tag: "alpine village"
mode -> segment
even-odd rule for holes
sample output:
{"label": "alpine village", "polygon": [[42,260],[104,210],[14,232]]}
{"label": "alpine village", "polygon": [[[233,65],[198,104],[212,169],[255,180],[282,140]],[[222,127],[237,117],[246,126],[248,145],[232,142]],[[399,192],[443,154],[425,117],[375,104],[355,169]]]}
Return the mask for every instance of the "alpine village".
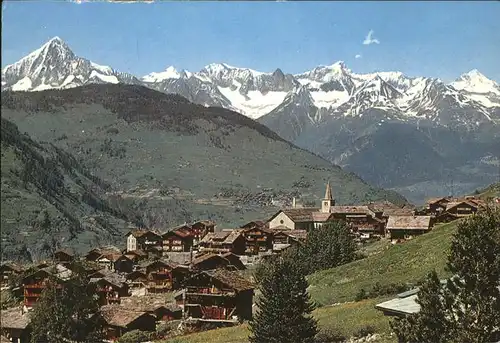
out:
{"label": "alpine village", "polygon": [[[257,218],[236,228],[219,228],[214,221],[206,220],[183,224],[163,230],[131,227],[119,246],[95,247],[82,256],[75,255],[70,248],[61,248],[54,253],[51,260],[40,261],[32,265],[23,265],[9,261],[1,263],[0,276],[2,291],[8,291],[21,301],[17,305],[1,310],[1,324],[2,342],[30,342],[30,313],[49,284],[55,284],[60,291],[79,267],[85,270],[86,280],[99,304],[99,313],[106,340],[113,342],[128,332],[155,332],[163,325],[169,328],[164,337],[189,333],[237,325],[251,320],[256,310],[256,282],[252,272],[259,264],[305,244],[310,233],[334,223],[342,223],[348,228],[349,234],[358,247],[384,241],[391,245],[402,245],[418,236],[424,235],[443,226],[480,213],[490,207],[499,207],[500,197],[484,199],[474,196],[467,196],[459,198],[445,197],[429,199],[426,205],[420,208],[410,205],[398,206],[387,201],[345,206],[337,204],[329,182],[320,207],[308,207],[297,204],[294,197],[291,207],[281,209],[269,218]],[[419,289],[411,289],[391,300],[376,305],[375,309],[383,316],[402,317],[419,310],[414,297]]]}

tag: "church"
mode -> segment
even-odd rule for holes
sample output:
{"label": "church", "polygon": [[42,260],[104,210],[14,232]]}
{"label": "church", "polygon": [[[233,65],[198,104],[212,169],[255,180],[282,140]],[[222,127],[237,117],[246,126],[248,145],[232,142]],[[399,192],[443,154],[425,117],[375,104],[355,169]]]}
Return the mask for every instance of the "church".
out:
{"label": "church", "polygon": [[311,230],[322,226],[327,223],[340,220],[346,221],[351,227],[355,231],[379,234],[383,234],[385,227],[385,221],[382,216],[382,212],[365,205],[347,206],[340,206],[336,205],[329,181],[326,186],[325,195],[321,203],[321,207],[306,207],[300,208],[294,207],[278,211],[268,222],[270,230]]}

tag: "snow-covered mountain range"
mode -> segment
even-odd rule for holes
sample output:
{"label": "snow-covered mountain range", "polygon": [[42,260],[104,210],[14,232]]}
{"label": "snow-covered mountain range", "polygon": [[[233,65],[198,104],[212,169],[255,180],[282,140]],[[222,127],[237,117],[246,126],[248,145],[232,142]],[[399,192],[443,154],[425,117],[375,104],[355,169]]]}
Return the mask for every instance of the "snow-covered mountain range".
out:
{"label": "snow-covered mountain range", "polygon": [[[162,92],[178,94],[197,104],[222,107],[239,112],[266,125],[285,138],[361,175],[366,180],[385,187],[392,187],[408,196],[407,190],[415,191],[415,185],[442,179],[454,169],[458,178],[474,181],[467,187],[476,187],[475,177],[499,161],[500,155],[500,85],[476,70],[469,71],[450,83],[429,77],[409,77],[400,72],[378,72],[367,74],[359,74],[352,71],[342,61],[294,75],[286,73],[280,69],[267,73],[245,68],[234,67],[224,63],[213,63],[196,72],[176,69],[172,65],[163,71],[153,72],[141,77],[119,72],[110,67],[102,66],[82,57],[76,56],[65,42],[56,37],[16,63],[2,68],[2,90],[25,91],[38,91],[48,89],[63,89],[94,83],[128,83],[139,84]],[[399,131],[408,133],[399,137],[387,151],[396,146],[394,161],[400,159],[400,165],[384,164],[376,167],[383,156],[373,160],[380,150],[373,152],[373,148],[393,133],[395,123]],[[440,171],[422,171],[433,166],[429,161],[419,165],[408,165],[408,159],[424,159],[435,156],[434,166],[441,165]],[[415,172],[410,176],[401,178],[403,168],[406,173]],[[434,189],[436,184],[424,184],[423,188]],[[483,169],[474,167],[488,160]],[[489,182],[489,175],[485,177],[484,182]],[[463,149],[455,154],[454,149]],[[365,165],[370,160],[370,169]]]}

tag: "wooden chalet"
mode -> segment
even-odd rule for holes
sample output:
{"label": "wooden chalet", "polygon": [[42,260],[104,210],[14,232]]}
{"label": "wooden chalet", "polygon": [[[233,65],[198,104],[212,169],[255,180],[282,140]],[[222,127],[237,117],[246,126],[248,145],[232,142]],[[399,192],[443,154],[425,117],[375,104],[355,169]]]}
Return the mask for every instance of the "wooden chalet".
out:
{"label": "wooden chalet", "polygon": [[7,309],[0,311],[0,331],[1,335],[8,339],[8,342],[25,343],[30,342],[30,319],[28,313],[20,307],[13,308]]}
{"label": "wooden chalet", "polygon": [[120,249],[114,246],[106,246],[104,247],[100,247],[92,249],[87,253],[84,257],[86,261],[94,262],[100,257],[103,255],[120,254],[122,253]]}
{"label": "wooden chalet", "polygon": [[332,214],[332,220],[338,220],[345,221],[351,228],[355,232],[372,234],[377,235],[383,235],[384,233],[385,222],[382,218],[382,212],[379,212],[377,218],[377,213],[371,210],[369,206],[333,206],[329,209]]}
{"label": "wooden chalet", "polygon": [[99,298],[99,305],[118,304],[120,303],[122,298],[130,296],[128,284],[126,282],[126,278],[118,274],[114,273],[104,273],[104,276],[100,277],[90,277],[90,284],[95,285],[95,291]]}
{"label": "wooden chalet", "polygon": [[390,216],[386,228],[389,236],[392,241],[396,241],[410,239],[414,237],[429,232],[432,226],[433,221],[431,216]]}
{"label": "wooden chalet", "polygon": [[237,255],[244,255],[246,249],[245,246],[245,239],[242,234],[242,230],[238,229],[233,229],[235,230],[230,230],[211,233],[213,232],[208,233],[199,243],[199,252],[207,252],[222,253],[231,252]]}
{"label": "wooden chalet", "polygon": [[127,273],[132,272],[134,263],[129,257],[120,253],[114,253],[110,254],[106,254],[102,255],[96,259],[97,264],[102,268],[112,271]]}
{"label": "wooden chalet", "polygon": [[[146,277],[146,281],[145,286],[147,293],[151,294],[160,293],[165,293],[179,288],[189,272],[188,267],[176,264],[170,261],[158,260],[144,263],[139,266],[140,269],[136,272],[142,272]],[[137,281],[143,282],[142,275],[136,274],[129,274],[129,277],[136,277]]]}
{"label": "wooden chalet", "polygon": [[71,270],[59,264],[38,270],[31,274],[25,277],[22,281],[24,292],[24,306],[31,308],[39,299],[43,290],[47,287],[50,282],[55,282],[57,288],[62,288],[64,282],[70,278],[72,274]]}
{"label": "wooden chalet", "polygon": [[245,239],[245,254],[250,255],[257,255],[267,251],[272,250],[272,239],[273,235],[271,230],[265,229],[262,224],[261,226],[254,226],[247,228],[243,229],[242,234]]}
{"label": "wooden chalet", "polygon": [[124,309],[129,309],[148,313],[155,316],[156,320],[164,322],[174,320],[178,320],[182,318],[182,308],[176,304],[171,302],[168,302],[165,296],[161,295],[147,295],[145,296],[134,296],[124,299],[121,304]]}
{"label": "wooden chalet", "polygon": [[163,240],[161,235],[151,230],[137,229],[133,229],[126,234],[127,240],[127,252],[130,251],[141,250],[149,254],[151,253],[156,254],[155,251],[162,251],[162,246]]}
{"label": "wooden chalet", "polygon": [[69,248],[64,248],[57,250],[54,254],[54,261],[57,263],[67,263],[72,262],[75,258],[75,256],[73,250]]}
{"label": "wooden chalet", "polygon": [[216,224],[214,221],[208,220],[203,220],[193,223],[191,226],[191,230],[194,240],[193,242],[195,246],[196,245],[209,233],[214,233],[216,228]]}
{"label": "wooden chalet", "polygon": [[149,313],[142,311],[138,311],[127,309],[120,305],[107,305],[101,307],[100,312],[103,322],[106,339],[114,341],[125,333],[133,330],[150,331],[155,331],[156,327],[156,317]]}
{"label": "wooden chalet", "polygon": [[14,276],[19,275],[23,272],[23,268],[19,265],[15,263],[11,262],[5,262],[0,265],[0,287],[5,287],[9,285],[9,280],[11,280]]}
{"label": "wooden chalet", "polygon": [[200,322],[219,322],[236,323],[243,320],[252,320],[252,307],[254,291],[254,285],[249,281],[241,276],[238,272],[230,271],[223,269],[207,271],[201,272],[186,280],[186,286],[184,290],[176,295],[176,300],[180,303],[182,303],[184,319],[193,320]]}
{"label": "wooden chalet", "polygon": [[172,252],[188,252],[192,249],[194,240],[194,236],[192,232],[186,230],[181,228],[170,231],[168,231],[162,234],[163,244],[163,253]]}
{"label": "wooden chalet", "polygon": [[245,270],[246,268],[239,256],[231,252],[226,252],[228,253],[221,254],[221,256],[229,261],[229,265],[233,267],[238,270]]}
{"label": "wooden chalet", "polygon": [[446,212],[459,218],[469,216],[476,213],[478,210],[479,206],[475,203],[472,201],[467,200],[465,201],[455,201],[449,202],[446,204],[446,208],[445,212]]}
{"label": "wooden chalet", "polygon": [[282,251],[291,247],[297,246],[305,242],[307,235],[307,230],[281,230],[273,232],[272,242],[273,244],[272,252],[278,253]]}
{"label": "wooden chalet", "polygon": [[130,259],[135,264],[145,260],[148,258],[148,254],[145,252],[141,250],[136,250],[132,251],[124,251],[124,255]]}
{"label": "wooden chalet", "polygon": [[211,270],[221,268],[228,268],[230,264],[230,261],[218,254],[210,253],[203,253],[197,257],[193,259],[190,265],[190,269],[196,271]]}
{"label": "wooden chalet", "polygon": [[126,281],[129,285],[129,289],[133,290],[136,289],[146,288],[146,286],[148,281],[147,274],[142,270],[136,270],[126,275]]}
{"label": "wooden chalet", "polygon": [[452,201],[451,197],[440,197],[436,198],[431,198],[426,201],[425,213],[423,214],[436,216],[438,215],[445,211],[446,209],[447,204]]}

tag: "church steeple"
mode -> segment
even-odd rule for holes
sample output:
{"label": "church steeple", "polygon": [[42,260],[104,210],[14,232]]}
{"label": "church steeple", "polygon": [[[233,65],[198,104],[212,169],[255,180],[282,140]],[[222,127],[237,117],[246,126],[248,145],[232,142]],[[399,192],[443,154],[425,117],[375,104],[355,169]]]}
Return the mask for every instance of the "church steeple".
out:
{"label": "church steeple", "polygon": [[330,212],[330,208],[331,206],[335,206],[335,201],[333,197],[331,187],[329,181],[328,182],[326,186],[325,196],[322,202],[321,211],[321,212],[325,213],[329,213]]}

